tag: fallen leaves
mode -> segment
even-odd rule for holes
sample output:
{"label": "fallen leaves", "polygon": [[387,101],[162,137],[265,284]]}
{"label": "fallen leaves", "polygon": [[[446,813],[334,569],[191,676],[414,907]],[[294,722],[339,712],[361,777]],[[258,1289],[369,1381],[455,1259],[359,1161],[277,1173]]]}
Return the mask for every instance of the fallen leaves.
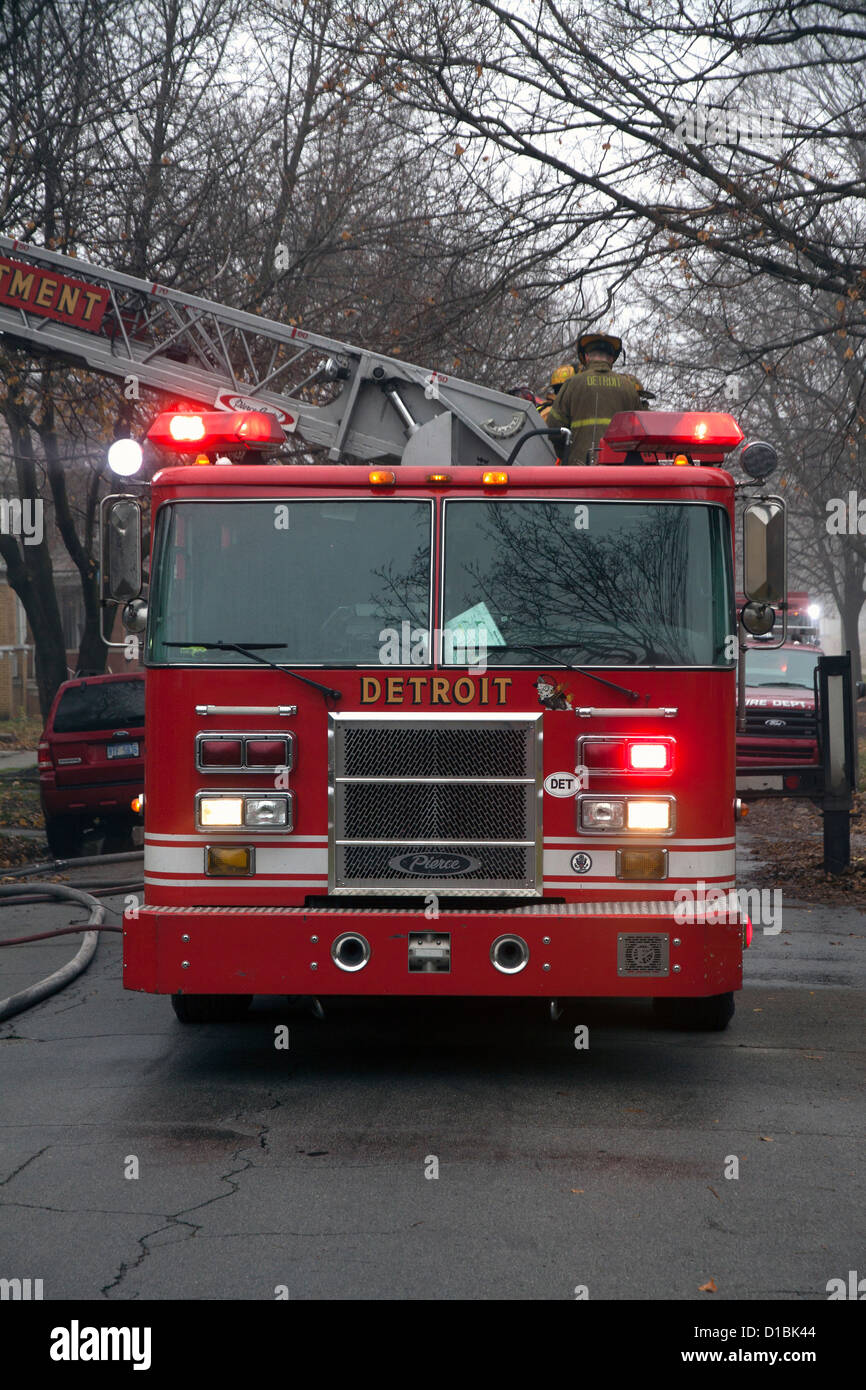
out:
{"label": "fallen leaves", "polygon": [[0,840],[0,877],[7,871],[13,868],[17,868],[33,862],[39,862],[47,858],[47,850],[45,844],[42,840],[25,840],[10,836],[3,836]]}
{"label": "fallen leaves", "polygon": [[714,1280],[711,1277],[707,1282],[699,1287],[698,1291],[714,1293],[718,1291],[717,1286]]}
{"label": "fallen leaves", "polygon": [[[752,803],[748,820],[749,837],[755,841],[755,851],[763,862],[762,877],[767,884],[782,890],[786,897],[825,906],[846,905],[861,907],[866,898],[866,858],[861,849],[866,828],[866,803],[862,794],[855,794],[851,820],[852,858],[851,866],[841,874],[828,874],[823,867],[823,833],[820,810],[807,802],[794,800],[785,804],[785,840],[778,839],[778,804],[770,800]],[[864,721],[861,713],[861,738]]]}

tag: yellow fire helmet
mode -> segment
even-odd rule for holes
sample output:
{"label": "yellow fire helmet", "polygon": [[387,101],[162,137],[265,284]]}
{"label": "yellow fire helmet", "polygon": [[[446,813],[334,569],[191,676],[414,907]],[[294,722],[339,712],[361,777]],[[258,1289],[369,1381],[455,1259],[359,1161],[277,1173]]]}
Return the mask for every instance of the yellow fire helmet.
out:
{"label": "yellow fire helmet", "polygon": [[552,372],[550,382],[551,387],[556,388],[560,387],[569,379],[574,375],[574,367],[570,364],[565,364],[558,367]]}

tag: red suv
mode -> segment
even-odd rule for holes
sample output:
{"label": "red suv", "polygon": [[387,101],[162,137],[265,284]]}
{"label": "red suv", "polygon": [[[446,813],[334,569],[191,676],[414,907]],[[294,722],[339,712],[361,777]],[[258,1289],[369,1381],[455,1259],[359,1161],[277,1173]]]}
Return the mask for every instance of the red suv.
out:
{"label": "red suv", "polygon": [[131,801],[144,790],[144,673],[84,677],[65,682],[57,691],[37,750],[41,797],[49,848],[56,858],[81,854],[85,832],[96,829],[105,836],[104,850],[109,852],[129,846],[133,826],[143,820],[131,809]]}

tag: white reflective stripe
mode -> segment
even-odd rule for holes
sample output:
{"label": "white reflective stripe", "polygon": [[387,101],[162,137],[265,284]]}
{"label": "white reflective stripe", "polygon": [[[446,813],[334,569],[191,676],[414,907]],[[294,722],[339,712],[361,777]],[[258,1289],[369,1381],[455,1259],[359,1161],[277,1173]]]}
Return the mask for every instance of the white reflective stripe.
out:
{"label": "white reflective stripe", "polygon": [[[668,849],[668,872],[671,877],[715,878],[721,876],[732,876],[735,872],[735,849],[708,851],[678,851],[656,841],[651,847]],[[616,870],[616,850],[605,846],[592,844],[589,836],[580,842],[580,852],[590,855],[595,873],[604,877],[614,877]],[[566,874],[573,874],[575,879],[586,878],[571,869],[572,852],[565,850],[545,850],[543,857],[543,871],[545,879]],[[648,846],[634,846],[624,841],[618,848],[644,848]]]}
{"label": "white reflective stripe", "polygon": [[[280,848],[257,844],[252,846],[255,850],[255,866],[257,874],[319,874],[327,879],[328,865],[327,850],[312,847]],[[204,873],[204,841],[197,846],[161,846],[145,845],[144,875],[151,873]]]}
{"label": "white reflective stripe", "polygon": [[[262,880],[257,882],[255,878],[241,875],[234,877],[207,877],[171,879],[145,875],[145,885],[172,888],[220,889],[227,888],[254,894],[266,889],[273,889],[281,886],[280,880]],[[293,879],[284,881],[286,887],[294,889],[307,887],[321,889],[326,879]],[[159,910],[160,904],[148,903],[149,908]],[[242,903],[237,905],[240,912],[246,904]],[[171,910],[171,904],[166,910]]]}
{"label": "white reflective stripe", "polygon": [[[692,837],[680,835],[665,839],[665,847],[687,846],[717,846],[732,847],[736,844],[734,835],[717,838]],[[593,837],[584,835],[579,837],[575,835],[566,837],[544,836],[544,846],[569,845],[576,849],[587,848]],[[643,847],[650,846],[655,847],[659,841],[654,839],[629,836],[628,844]]]}
{"label": "white reflective stripe", "polygon": [[[545,880],[544,890],[559,889],[568,889],[579,892],[589,892],[596,893],[600,889],[627,891],[638,889],[643,882],[646,886],[646,891],[662,894],[684,890],[695,893],[695,881],[679,882],[668,880],[660,880],[626,881],[622,879],[607,879],[590,875],[575,875],[567,880]],[[713,890],[726,891],[734,888],[734,879],[724,879],[717,882],[704,880]],[[672,909],[675,904],[672,897],[671,902]]]}
{"label": "white reflective stripe", "polygon": [[[278,880],[256,881],[255,877],[220,878],[206,877],[170,879],[148,874],[144,879],[147,885],[174,888],[190,888],[205,889],[229,887],[235,890],[255,893],[281,886]],[[621,891],[633,889],[635,885],[619,880],[592,879],[587,876],[586,881],[578,881],[576,876],[566,881],[547,881],[545,889],[590,889],[594,892],[600,889],[615,889]],[[680,890],[695,890],[694,882],[680,882],[663,881],[646,885],[656,892],[665,893]],[[323,879],[293,879],[285,883],[291,888],[322,888]],[[735,888],[733,879],[712,884],[713,889],[724,891]],[[393,900],[393,910],[406,910],[400,898],[396,895]],[[479,895],[475,911],[483,911],[484,897]],[[676,906],[674,899],[656,899],[663,903],[670,902],[671,913]],[[155,912],[160,909],[160,903],[148,903],[148,909]],[[236,910],[241,913],[245,906],[254,904],[239,903]],[[527,908],[539,900],[527,899]],[[287,904],[287,910],[298,911],[295,906]],[[176,905],[167,905],[166,910],[170,910]],[[614,907],[617,900],[610,899]],[[206,909],[208,904],[198,904]]]}
{"label": "white reflective stripe", "polygon": [[[204,843],[204,835],[211,839],[214,834],[231,834],[237,836],[238,830],[230,831],[215,831],[190,832],[183,834],[164,833],[153,830],[145,833],[145,843],[183,842],[189,845]],[[328,844],[328,835],[309,835],[297,836],[292,834],[292,844]],[[254,827],[246,828],[254,834]]]}

